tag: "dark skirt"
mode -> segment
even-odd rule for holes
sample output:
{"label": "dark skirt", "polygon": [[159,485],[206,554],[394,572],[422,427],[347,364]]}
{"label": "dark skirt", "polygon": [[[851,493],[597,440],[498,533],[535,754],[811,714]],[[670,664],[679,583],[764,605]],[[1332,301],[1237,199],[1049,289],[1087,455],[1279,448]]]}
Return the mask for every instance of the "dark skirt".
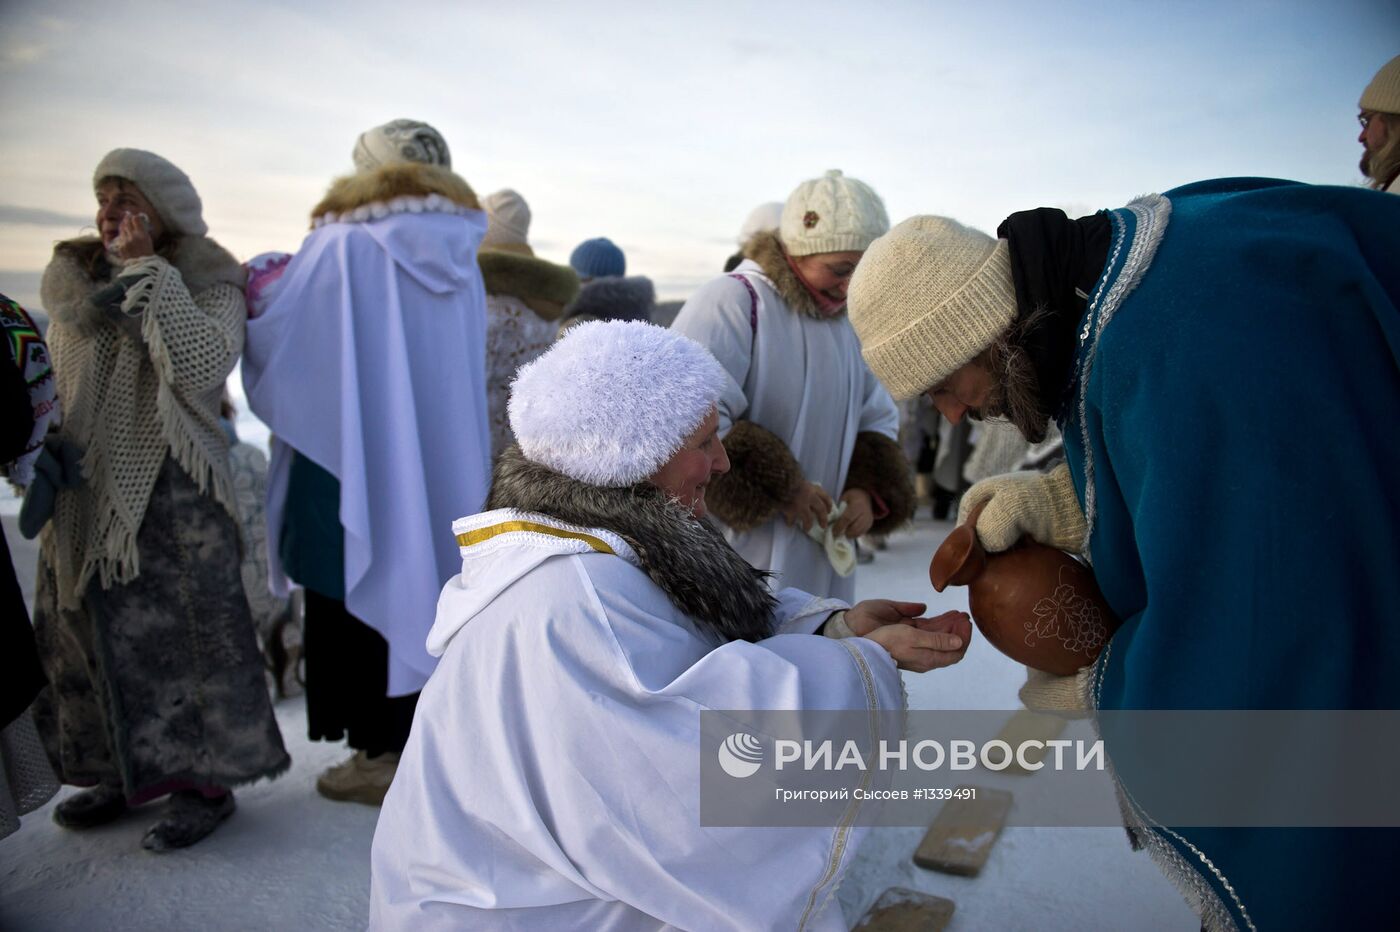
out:
{"label": "dark skirt", "polygon": [[91,785],[101,782],[122,786],[131,802],[140,802],[177,789],[233,786],[280,774],[290,766],[273,711],[241,577],[237,530],[233,518],[168,457],[154,486],[138,536],[140,574],[129,583],[105,589],[94,579],[78,612],[58,609],[53,569],[41,559],[36,591],[35,626],[39,649],[50,684],[34,703],[35,718],[56,771],[65,783]]}
{"label": "dark skirt", "polygon": [[305,627],[302,646],[306,665],[306,697],[309,739],[314,740],[347,740],[349,746],[373,756],[385,752],[401,752],[407,741],[419,694],[388,698],[388,644],[380,634],[348,612],[343,602],[307,589],[305,593]]}

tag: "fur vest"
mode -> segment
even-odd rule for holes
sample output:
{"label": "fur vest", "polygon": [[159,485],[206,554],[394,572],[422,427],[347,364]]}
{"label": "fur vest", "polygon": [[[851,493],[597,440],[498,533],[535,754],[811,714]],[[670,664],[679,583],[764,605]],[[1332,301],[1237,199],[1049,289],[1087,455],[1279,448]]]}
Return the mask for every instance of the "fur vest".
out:
{"label": "fur vest", "polygon": [[475,194],[466,181],[447,168],[419,163],[390,163],[369,172],[344,176],[333,181],[327,193],[311,212],[312,225],[332,215],[338,218],[357,209],[402,202],[406,199],[439,198],[465,209],[480,210],[480,205]]}
{"label": "fur vest", "polygon": [[819,320],[829,319],[846,314],[844,310],[835,315],[823,314],[810,294],[789,265],[781,241],[775,232],[765,231],[754,235],[744,245],[741,251],[744,257],[758,263],[784,302],[791,310]]}
{"label": "fur vest", "polygon": [[241,353],[244,331],[243,268],[228,252],[206,237],[182,237],[165,256],[152,256],[114,266],[107,261],[96,236],[60,242],[42,280],[41,298],[52,319],[48,335],[63,418],[59,436],[83,450],[83,485],[60,493],[42,543],[46,560],[56,570],[60,605],[75,608],[95,573],[104,588],[132,580],[140,571],[137,538],[156,479],[167,456],[173,457],[201,491],[212,495],[233,515],[235,508],[227,441],[217,419],[224,381]]}
{"label": "fur vest", "polygon": [[517,298],[545,321],[556,321],[562,317],[566,307],[579,292],[578,278],[573,269],[520,253],[486,249],[478,253],[478,264],[482,273],[487,295],[503,295]]}
{"label": "fur vest", "polygon": [[566,310],[566,318],[573,322],[575,317],[584,320],[651,321],[655,305],[655,289],[651,279],[643,276],[628,277],[610,277],[595,279],[582,286],[575,301]]}
{"label": "fur vest", "polygon": [[722,640],[760,640],[773,634],[776,600],[765,582],[767,574],[750,566],[709,522],[697,519],[665,493],[647,483],[622,488],[605,488],[580,482],[527,459],[516,446],[507,448],[498,460],[487,510],[510,508],[543,514],[577,526],[600,528],[618,534],[635,550],[647,575],[665,592],[676,608]]}
{"label": "fur vest", "polygon": [[[101,240],[95,236],[84,236],[56,243],[53,257],[42,278],[41,302],[52,321],[90,333],[112,324],[113,315],[109,310],[112,299],[120,301],[119,291],[113,290],[104,295],[105,287],[112,283],[118,271],[105,257]],[[185,286],[191,294],[198,294],[218,284],[227,284],[242,290],[246,280],[245,268],[226,250],[209,237],[180,237],[169,251],[168,262],[178,271]]]}

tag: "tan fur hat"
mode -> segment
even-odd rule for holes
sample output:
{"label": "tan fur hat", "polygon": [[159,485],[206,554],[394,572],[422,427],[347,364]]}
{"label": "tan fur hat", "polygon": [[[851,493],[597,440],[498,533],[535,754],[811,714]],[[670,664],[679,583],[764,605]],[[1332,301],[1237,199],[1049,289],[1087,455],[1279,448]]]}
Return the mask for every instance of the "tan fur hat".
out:
{"label": "tan fur hat", "polygon": [[1360,109],[1391,114],[1400,114],[1400,54],[1392,59],[1378,71],[1362,94],[1359,103]]}
{"label": "tan fur hat", "polygon": [[890,228],[883,202],[868,185],[856,179],[844,176],[840,170],[829,170],[823,177],[802,182],[790,195],[784,205],[778,235],[789,254],[797,257],[831,252],[862,251]]}
{"label": "tan fur hat", "polygon": [[848,292],[848,315],[862,343],[864,360],[896,399],[910,398],[935,386],[988,347],[1015,320],[1016,304],[1007,243],[945,217],[917,216],[900,223],[870,245],[852,277]]}
{"label": "tan fur hat", "polygon": [[171,162],[151,152],[132,148],[119,148],[107,153],[96,168],[93,179],[94,189],[106,178],[120,178],[132,182],[153,206],[166,229],[177,235],[204,236],[209,230],[202,216],[202,203],[188,176]]}

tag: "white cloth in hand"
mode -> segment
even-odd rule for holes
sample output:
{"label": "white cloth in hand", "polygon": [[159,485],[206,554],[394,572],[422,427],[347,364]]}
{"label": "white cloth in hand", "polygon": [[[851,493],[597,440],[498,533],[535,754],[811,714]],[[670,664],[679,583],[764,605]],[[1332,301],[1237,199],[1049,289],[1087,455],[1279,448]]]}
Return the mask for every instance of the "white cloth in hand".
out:
{"label": "white cloth in hand", "polygon": [[856,554],[854,542],[844,536],[835,536],[831,529],[837,520],[844,512],[847,506],[846,501],[839,501],[831,510],[828,516],[828,522],[825,528],[814,522],[806,533],[819,545],[823,546],[834,569],[840,577],[848,577],[854,572],[856,565]]}

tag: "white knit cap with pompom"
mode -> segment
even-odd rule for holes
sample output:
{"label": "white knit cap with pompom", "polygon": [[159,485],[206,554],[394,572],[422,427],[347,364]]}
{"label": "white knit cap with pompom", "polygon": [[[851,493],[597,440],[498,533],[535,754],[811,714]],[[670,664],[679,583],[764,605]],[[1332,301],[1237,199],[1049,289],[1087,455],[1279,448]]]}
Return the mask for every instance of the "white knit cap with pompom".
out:
{"label": "white knit cap with pompom", "polygon": [[779,236],[789,255],[797,257],[825,253],[853,251],[862,252],[876,239],[889,231],[889,221],[883,202],[867,184],[833,169],[820,178],[804,181],[789,196],[782,211]]}
{"label": "white knit cap with pompom", "polygon": [[584,483],[605,487],[625,487],[646,480],[673,457],[714,408],[726,384],[727,373],[705,347],[679,333],[644,322],[595,321],[574,326],[549,351],[519,370],[513,382],[509,404],[510,424],[524,457]]}

